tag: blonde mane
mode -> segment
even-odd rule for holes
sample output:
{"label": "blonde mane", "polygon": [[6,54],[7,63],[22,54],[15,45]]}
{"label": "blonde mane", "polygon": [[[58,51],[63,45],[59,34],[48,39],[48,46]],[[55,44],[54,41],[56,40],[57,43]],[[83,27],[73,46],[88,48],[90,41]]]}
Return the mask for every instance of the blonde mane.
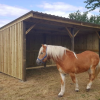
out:
{"label": "blonde mane", "polygon": [[[43,46],[47,46],[47,56],[52,56],[56,61],[57,58],[61,59],[64,54],[66,54],[66,50],[70,50],[66,48],[61,46],[47,45],[46,44]],[[39,56],[40,54],[43,50],[43,47],[41,47],[39,52]]]}

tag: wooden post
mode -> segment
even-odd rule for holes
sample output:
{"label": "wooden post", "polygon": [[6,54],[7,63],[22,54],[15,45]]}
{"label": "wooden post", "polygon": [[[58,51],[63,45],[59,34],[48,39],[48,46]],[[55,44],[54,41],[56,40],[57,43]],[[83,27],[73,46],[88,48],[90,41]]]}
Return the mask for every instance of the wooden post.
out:
{"label": "wooden post", "polygon": [[[46,44],[46,34],[43,34],[43,44]],[[44,68],[46,68],[46,61],[44,64]]]}
{"label": "wooden post", "polygon": [[100,56],[100,31],[98,32],[99,34],[99,58]]}
{"label": "wooden post", "polygon": [[23,48],[22,51],[22,62],[23,60],[22,65],[22,72],[23,70],[22,75],[22,81],[26,81],[26,27],[25,22],[22,21],[22,25],[23,31],[22,30],[23,34],[22,32],[23,37],[22,44]]}
{"label": "wooden post", "polygon": [[72,33],[71,42],[71,50],[74,51],[74,28],[71,28],[71,35]]}
{"label": "wooden post", "polygon": [[99,58],[100,56],[100,31],[98,32],[97,30],[96,33],[99,39]]}
{"label": "wooden post", "polygon": [[74,28],[71,28],[71,33],[70,30],[66,27],[65,27],[68,32],[69,37],[70,35],[71,41],[71,50],[74,51],[74,37],[78,34],[79,30],[74,34]]}

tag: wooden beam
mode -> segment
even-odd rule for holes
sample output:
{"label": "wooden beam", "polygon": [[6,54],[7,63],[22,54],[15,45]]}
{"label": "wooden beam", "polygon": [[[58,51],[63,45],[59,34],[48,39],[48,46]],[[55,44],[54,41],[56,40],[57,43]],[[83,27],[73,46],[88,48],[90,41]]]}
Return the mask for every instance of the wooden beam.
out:
{"label": "wooden beam", "polygon": [[73,37],[71,33],[67,27],[65,27],[68,32],[68,34],[70,37],[71,39]]}
{"label": "wooden beam", "polygon": [[[61,27],[65,27],[66,25],[65,23],[60,23],[47,20],[37,19],[32,18],[34,19],[25,20],[25,22],[30,24],[31,23],[41,24],[45,24],[50,26],[51,25]],[[73,27],[73,25],[68,24],[67,23],[67,27]]]}
{"label": "wooden beam", "polygon": [[35,27],[35,30],[41,30],[52,31],[59,32],[63,33],[61,32],[66,32],[65,28],[64,27],[60,27],[63,29],[59,29],[59,27],[54,28],[52,27],[48,27],[50,28],[46,27],[46,29],[42,24],[42,28],[41,26]]}
{"label": "wooden beam", "polygon": [[72,34],[71,43],[71,50],[74,51],[74,28],[71,28],[71,36]]}
{"label": "wooden beam", "polygon": [[28,31],[31,31],[35,26],[35,24],[31,26],[26,32],[26,34],[30,32]]}
{"label": "wooden beam", "polygon": [[96,30],[96,33],[99,39],[100,39],[99,31],[98,33]]}
{"label": "wooden beam", "polygon": [[79,22],[68,19],[64,19],[62,18],[60,19],[49,17],[37,15],[34,14],[33,18],[35,18],[45,20],[53,21],[54,23],[54,21],[57,22],[62,23],[76,25],[80,26],[84,27],[82,26],[90,28],[95,28],[100,29],[100,25],[96,25],[88,23],[83,22]]}
{"label": "wooden beam", "polygon": [[78,30],[74,35],[74,37],[78,34],[80,30]]}

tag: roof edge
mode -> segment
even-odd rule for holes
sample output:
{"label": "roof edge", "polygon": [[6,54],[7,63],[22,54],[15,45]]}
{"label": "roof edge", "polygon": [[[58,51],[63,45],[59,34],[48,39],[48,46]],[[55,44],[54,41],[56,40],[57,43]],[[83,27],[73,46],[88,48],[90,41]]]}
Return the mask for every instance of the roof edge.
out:
{"label": "roof edge", "polygon": [[[0,30],[4,28],[5,27],[9,26],[10,25],[15,23],[13,22],[19,22],[26,19],[23,18],[26,16],[28,17],[25,18],[33,17],[33,11],[29,11],[29,12],[25,14],[20,17],[19,17],[5,25],[1,27],[0,26]],[[28,16],[29,14],[31,16]],[[21,18],[22,18],[22,19],[21,20]]]}

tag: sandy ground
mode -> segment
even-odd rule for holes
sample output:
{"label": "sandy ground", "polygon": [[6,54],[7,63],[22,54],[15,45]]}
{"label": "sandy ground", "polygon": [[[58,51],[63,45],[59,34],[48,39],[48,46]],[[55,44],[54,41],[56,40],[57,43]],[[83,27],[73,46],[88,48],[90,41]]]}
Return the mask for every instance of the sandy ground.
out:
{"label": "sandy ground", "polygon": [[87,73],[83,73],[78,75],[77,76],[79,82],[80,90],[79,92],[75,92],[74,89],[74,84],[73,84],[71,79],[69,75],[66,76],[66,89],[65,93],[63,97],[59,97],[57,96],[60,91],[60,78],[59,73],[56,67],[47,67],[47,68],[31,69],[27,70],[27,81],[25,82],[23,82],[15,78],[8,76],[4,74],[0,73],[0,100],[100,100],[100,74],[99,74],[97,79],[94,82],[92,86],[92,89],[88,92],[86,92],[86,85],[88,81],[88,75]]}

